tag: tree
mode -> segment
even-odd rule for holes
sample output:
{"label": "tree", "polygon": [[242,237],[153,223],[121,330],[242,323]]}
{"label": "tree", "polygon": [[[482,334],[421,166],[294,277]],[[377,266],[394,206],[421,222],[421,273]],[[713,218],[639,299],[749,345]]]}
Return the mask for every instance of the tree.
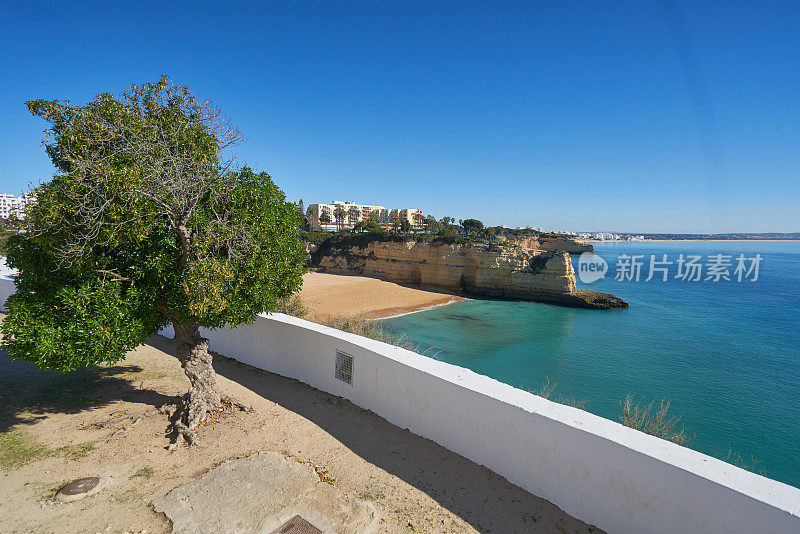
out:
{"label": "tree", "polygon": [[429,233],[434,233],[440,228],[440,224],[431,214],[425,218],[424,223],[425,230]]}
{"label": "tree", "polygon": [[302,198],[295,207],[299,226],[306,231],[309,227],[309,221],[307,217],[306,212],[303,208],[303,203]]}
{"label": "tree", "polygon": [[355,225],[359,218],[360,212],[358,208],[354,206],[351,206],[347,211],[349,222],[351,225]]}
{"label": "tree", "polygon": [[274,309],[277,299],[291,295],[301,284],[304,254],[297,221],[297,207],[288,201],[266,173],[244,168],[235,171],[221,153],[242,137],[209,102],[198,101],[185,86],[175,86],[165,76],[155,83],[134,86],[118,97],[103,93],[82,107],[66,101],[28,101],[28,110],[49,123],[47,152],[58,172],[36,190],[38,201],[27,213],[24,232],[9,240],[8,264],[19,271],[15,294],[7,299],[8,316],[2,325],[2,346],[14,360],[28,360],[42,368],[63,371],[121,360],[129,351],[170,323],[173,327],[175,350],[190,383],[170,426],[172,446],[195,440],[194,429],[212,413],[232,404],[218,389],[207,340],[201,336],[200,327],[215,328],[252,322],[258,313]]}
{"label": "tree", "polygon": [[413,216],[414,222],[416,228],[420,228],[423,226],[424,216],[419,212],[415,212]]}
{"label": "tree", "polygon": [[411,230],[412,226],[410,222],[405,218],[403,218],[400,222],[399,229],[404,233],[409,233]]}
{"label": "tree", "polygon": [[490,228],[486,228],[484,233],[487,237],[490,244],[494,244],[496,238],[497,232],[496,228],[492,227],[488,227]]}
{"label": "tree", "polygon": [[346,210],[341,206],[337,206],[334,210],[333,214],[337,223],[337,227],[340,231],[343,227],[345,218],[347,214]]}
{"label": "tree", "polygon": [[461,226],[464,230],[465,235],[469,237],[476,236],[482,232],[485,225],[480,221],[476,219],[468,219],[460,221]]}
{"label": "tree", "polygon": [[379,221],[381,225],[388,229],[391,223],[391,213],[389,209],[384,209],[380,211],[379,217]]}
{"label": "tree", "polygon": [[320,225],[327,225],[331,223],[331,219],[330,215],[327,211],[323,211],[320,216],[319,219]]}
{"label": "tree", "polygon": [[364,224],[364,230],[368,232],[379,233],[386,233],[384,229],[377,222],[370,220]]}

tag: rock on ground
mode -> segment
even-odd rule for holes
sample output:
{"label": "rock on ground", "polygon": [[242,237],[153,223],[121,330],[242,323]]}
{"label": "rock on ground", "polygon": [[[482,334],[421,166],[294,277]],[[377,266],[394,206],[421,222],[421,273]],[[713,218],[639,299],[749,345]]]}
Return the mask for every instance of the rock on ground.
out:
{"label": "rock on ground", "polygon": [[260,452],[242,459],[230,460],[197,478],[178,487],[153,502],[156,512],[164,512],[172,522],[174,533],[254,532],[270,534],[297,514],[325,533],[368,533],[374,531],[377,521],[377,515],[372,505],[343,493],[333,486],[320,480],[312,467],[271,452]]}

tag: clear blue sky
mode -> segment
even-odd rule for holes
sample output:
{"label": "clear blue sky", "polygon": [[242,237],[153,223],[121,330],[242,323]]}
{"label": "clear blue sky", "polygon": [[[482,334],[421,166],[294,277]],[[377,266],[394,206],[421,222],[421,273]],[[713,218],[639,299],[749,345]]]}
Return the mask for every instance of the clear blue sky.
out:
{"label": "clear blue sky", "polygon": [[6,2],[0,16],[0,191],[15,193],[52,175],[53,170],[40,145],[44,123],[28,115],[23,101],[35,98],[66,98],[82,103],[102,91],[120,92],[133,82],[155,81],[162,72],[214,101],[245,131],[248,141],[238,149],[239,161],[269,172],[290,199],[309,203],[336,199],[420,209],[438,216],[477,217],[491,224],[532,225],[555,229],[658,232],[800,231],[800,2],[678,2],[647,0],[627,2],[338,2],[263,2],[96,2]]}

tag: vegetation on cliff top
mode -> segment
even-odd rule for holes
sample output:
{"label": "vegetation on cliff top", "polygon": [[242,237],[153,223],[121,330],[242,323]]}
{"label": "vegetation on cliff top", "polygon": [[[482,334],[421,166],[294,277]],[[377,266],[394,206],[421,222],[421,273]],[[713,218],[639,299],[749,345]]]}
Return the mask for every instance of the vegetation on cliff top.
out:
{"label": "vegetation on cliff top", "polygon": [[317,230],[307,230],[303,232],[303,239],[309,244],[318,247],[312,254],[312,265],[317,264],[321,258],[334,251],[344,251],[350,248],[363,248],[374,242],[384,243],[399,242],[421,242],[437,244],[488,245],[492,247],[507,241],[526,238],[549,239],[559,238],[572,239],[570,235],[537,231],[533,229],[513,229],[501,227],[485,227],[481,221],[476,219],[466,219],[457,221],[450,217],[443,217],[438,220],[430,215],[420,220],[422,228],[414,229],[407,225],[394,225],[389,231],[372,220],[358,222],[352,229],[333,232]]}

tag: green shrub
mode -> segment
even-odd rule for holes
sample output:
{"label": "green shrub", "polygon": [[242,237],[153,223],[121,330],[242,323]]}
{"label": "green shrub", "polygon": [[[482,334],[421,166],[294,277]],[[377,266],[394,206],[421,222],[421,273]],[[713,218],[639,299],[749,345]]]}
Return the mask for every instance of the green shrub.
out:
{"label": "green shrub", "polygon": [[310,230],[306,231],[301,231],[301,238],[307,243],[314,245],[319,245],[326,240],[332,235],[331,232],[320,230]]}
{"label": "green shrub", "polygon": [[0,229],[0,256],[6,256],[6,245],[10,237],[16,233],[14,231],[5,229]]}
{"label": "green shrub", "polygon": [[342,251],[353,247],[360,248],[364,248],[374,242],[403,242],[414,240],[416,236],[410,235],[399,234],[384,232],[375,232],[355,233],[344,231],[334,233],[329,235],[328,239],[324,240],[312,254],[311,265],[317,265],[323,257],[335,251]]}

